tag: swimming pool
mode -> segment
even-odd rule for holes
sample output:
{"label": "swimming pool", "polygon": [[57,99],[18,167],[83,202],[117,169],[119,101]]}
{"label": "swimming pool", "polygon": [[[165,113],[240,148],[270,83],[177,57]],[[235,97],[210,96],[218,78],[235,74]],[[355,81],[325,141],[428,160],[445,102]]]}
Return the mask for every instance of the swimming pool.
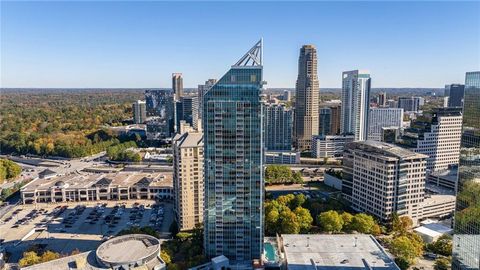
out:
{"label": "swimming pool", "polygon": [[270,243],[264,243],[264,253],[267,260],[268,261],[272,262],[276,262],[277,261],[277,257],[274,246]]}

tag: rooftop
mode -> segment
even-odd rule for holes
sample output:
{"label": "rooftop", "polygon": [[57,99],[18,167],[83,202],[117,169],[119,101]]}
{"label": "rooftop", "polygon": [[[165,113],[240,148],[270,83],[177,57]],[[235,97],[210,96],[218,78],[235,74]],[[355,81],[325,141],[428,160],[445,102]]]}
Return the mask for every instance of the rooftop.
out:
{"label": "rooftop", "polygon": [[[99,246],[96,252],[98,258],[104,262],[113,263],[124,263],[140,261],[154,254],[158,254],[160,250],[160,244],[159,240],[152,236],[140,234],[130,234],[116,237],[105,242]],[[128,252],[124,251],[128,250]]]}
{"label": "rooftop", "polygon": [[349,144],[357,146],[363,150],[369,152],[373,152],[402,159],[417,158],[427,158],[428,156],[414,152],[402,147],[392,144],[376,141],[369,140],[365,141],[361,141],[351,143]]}
{"label": "rooftop", "polygon": [[343,270],[368,269],[369,266],[378,270],[399,270],[398,266],[392,260],[374,238],[370,235],[355,234],[345,235],[292,235],[284,234],[282,236],[284,249],[289,270],[305,270],[328,269],[326,268]]}
{"label": "rooftop", "polygon": [[57,183],[63,183],[63,187],[70,189],[94,188],[97,185],[106,185],[124,187],[133,186],[131,185],[146,183],[144,178],[151,179],[149,186],[168,187],[172,186],[172,172],[150,173],[136,172],[130,171],[128,172],[123,172],[99,174],[93,173],[82,173],[66,175],[47,179],[38,179],[31,182],[22,188],[22,192],[27,191],[32,191],[40,189],[49,189],[58,186]]}

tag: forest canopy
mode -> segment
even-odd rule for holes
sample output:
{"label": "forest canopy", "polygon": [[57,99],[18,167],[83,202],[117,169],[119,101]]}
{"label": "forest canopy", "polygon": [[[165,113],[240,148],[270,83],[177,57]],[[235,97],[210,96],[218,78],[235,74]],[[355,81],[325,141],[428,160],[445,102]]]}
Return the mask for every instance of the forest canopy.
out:
{"label": "forest canopy", "polygon": [[1,97],[0,118],[0,153],[5,154],[15,153],[24,154],[49,155],[67,157],[82,157],[103,151],[110,146],[119,143],[108,131],[105,127],[122,125],[122,121],[131,117],[131,101],[138,99],[143,96],[143,91],[107,90],[81,90],[33,91],[4,92]]}

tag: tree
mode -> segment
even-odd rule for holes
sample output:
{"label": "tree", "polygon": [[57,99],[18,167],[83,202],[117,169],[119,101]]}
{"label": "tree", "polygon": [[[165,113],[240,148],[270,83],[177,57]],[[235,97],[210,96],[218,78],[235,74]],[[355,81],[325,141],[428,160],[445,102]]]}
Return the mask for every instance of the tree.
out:
{"label": "tree", "polygon": [[36,264],[40,263],[41,259],[37,254],[35,251],[28,251],[30,252],[25,252],[24,251],[23,256],[19,261],[19,265],[22,267],[30,266]]}
{"label": "tree", "polygon": [[161,249],[160,255],[161,259],[166,263],[164,264],[170,264],[171,262],[171,257],[165,250]]}
{"label": "tree", "polygon": [[422,251],[418,249],[418,243],[416,243],[416,240],[413,240],[406,236],[400,236],[393,239],[390,244],[390,249],[391,253],[397,257],[399,257],[407,261],[409,265],[414,264],[417,257],[422,255]]}
{"label": "tree", "polygon": [[306,196],[303,194],[302,193],[295,195],[295,196],[291,201],[289,206],[291,209],[295,209],[295,208],[303,206],[303,205],[306,201]]}
{"label": "tree", "polygon": [[299,206],[294,210],[300,229],[301,234],[302,233],[306,233],[310,230],[313,220],[313,219],[308,209],[303,208]]}
{"label": "tree", "polygon": [[361,233],[365,233],[366,234],[371,233],[372,229],[376,223],[372,216],[362,213],[358,214],[356,214],[353,218],[351,224],[351,229]]}
{"label": "tree", "polygon": [[326,212],[321,213],[318,217],[318,223],[323,231],[328,232],[339,232],[342,230],[343,224],[343,220],[340,216],[336,211],[331,210]]}
{"label": "tree", "polygon": [[353,229],[351,229],[351,224],[353,220],[353,215],[347,212],[343,212],[340,216],[343,222],[343,230],[349,232]]}
{"label": "tree", "polygon": [[298,234],[300,231],[300,226],[298,222],[297,223],[297,218],[295,214],[289,209],[287,208],[289,210],[282,211],[279,218],[280,224],[279,228],[281,234]]}
{"label": "tree", "polygon": [[41,263],[46,262],[60,258],[60,254],[52,251],[45,251],[42,255],[40,261],[43,262]]}
{"label": "tree", "polygon": [[411,265],[409,261],[402,257],[397,257],[396,259],[395,257],[395,262],[400,269],[403,270],[407,270],[410,266]]}
{"label": "tree", "polygon": [[413,221],[407,216],[402,216],[400,217],[395,213],[392,220],[392,225],[394,233],[401,235],[405,235],[408,231],[410,231],[413,225]]}
{"label": "tree", "polygon": [[452,238],[449,234],[445,234],[440,237],[434,242],[428,245],[429,250],[430,250],[435,253],[438,254],[445,256],[451,256],[452,254],[452,246],[453,246],[452,242]]}
{"label": "tree", "polygon": [[447,270],[451,269],[451,258],[442,257],[437,259],[436,260],[434,264],[434,269],[437,270]]}

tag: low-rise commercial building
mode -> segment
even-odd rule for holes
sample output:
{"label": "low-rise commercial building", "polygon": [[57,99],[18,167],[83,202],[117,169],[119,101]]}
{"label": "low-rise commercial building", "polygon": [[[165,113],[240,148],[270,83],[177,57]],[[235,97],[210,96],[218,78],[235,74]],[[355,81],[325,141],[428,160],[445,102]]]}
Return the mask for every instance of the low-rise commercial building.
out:
{"label": "low-rise commercial building", "polygon": [[21,199],[24,204],[81,201],[114,200],[145,199],[153,199],[160,198],[170,199],[173,195],[172,172],[153,173],[133,172],[117,172],[119,173],[95,174],[87,173],[73,174],[45,179],[37,179],[24,186],[21,190]]}
{"label": "low-rise commercial building", "polygon": [[291,270],[300,270],[323,269],[337,270],[346,269],[371,269],[394,270],[399,270],[399,268],[373,236],[369,235],[355,234],[340,235],[312,234],[305,235],[299,234],[282,234],[280,241],[280,257],[285,258],[286,269]]}
{"label": "low-rise commercial building", "polygon": [[267,151],[265,154],[265,159],[266,164],[299,164],[300,162],[300,152],[292,151]]}
{"label": "low-rise commercial building", "polygon": [[354,135],[328,135],[324,136],[320,135],[321,136],[314,136],[312,143],[312,155],[316,158],[331,158],[340,157],[343,155],[343,151],[346,143],[354,141]]}

